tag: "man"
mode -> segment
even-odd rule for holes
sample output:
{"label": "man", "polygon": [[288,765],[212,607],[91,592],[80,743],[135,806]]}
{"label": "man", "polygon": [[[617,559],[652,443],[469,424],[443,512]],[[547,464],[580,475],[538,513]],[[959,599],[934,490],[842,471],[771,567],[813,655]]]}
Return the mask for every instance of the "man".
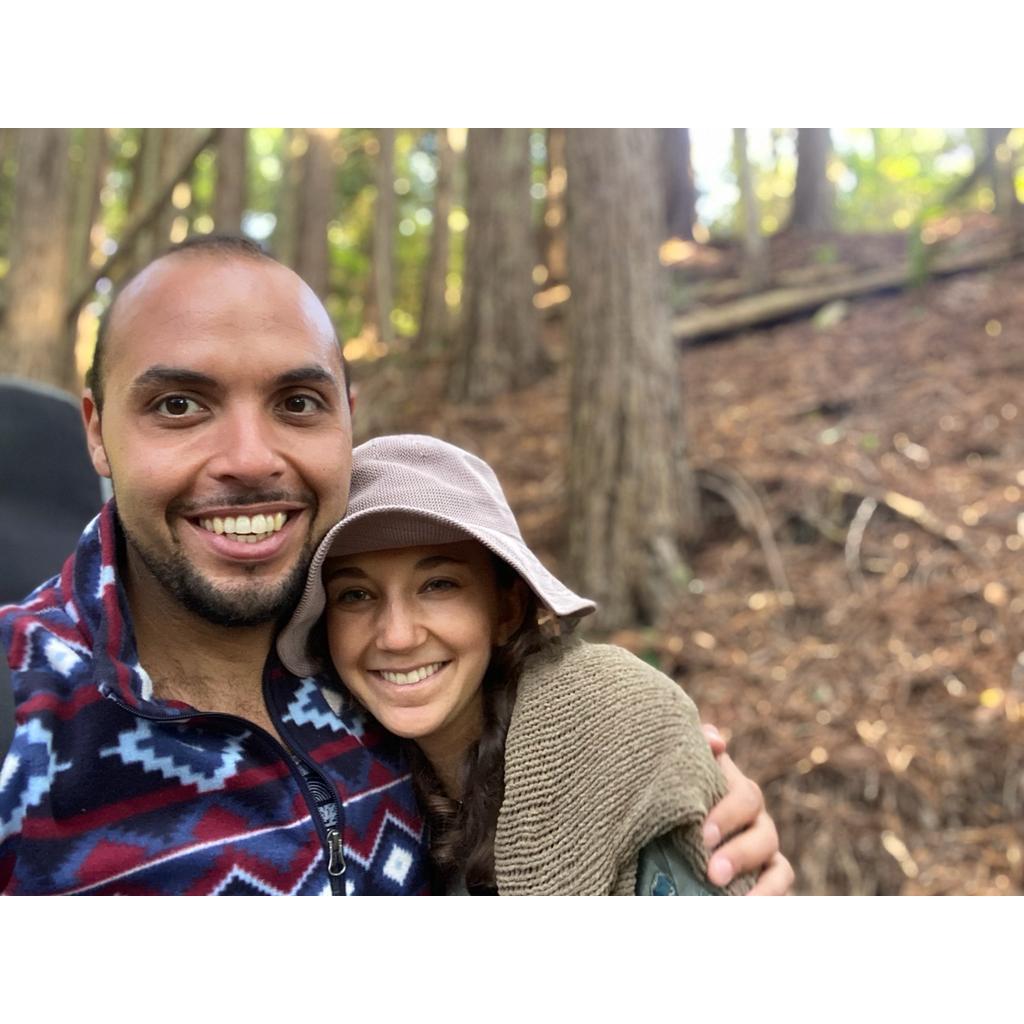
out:
{"label": "man", "polygon": [[[315,680],[290,677],[271,650],[274,633],[301,593],[306,566],[319,539],[345,510],[351,464],[351,409],[340,348],[326,311],[302,280],[251,244],[235,239],[200,239],[153,262],[126,286],[108,313],[82,404],[88,445],[95,470],[113,481],[115,499],[90,526],[61,576],[35,592],[22,606],[0,610],[0,630],[13,672],[20,723],[0,780],[0,887],[11,893],[414,893],[427,891],[426,851],[418,812],[395,740],[360,715],[335,716]],[[755,786],[733,773],[733,791],[708,822],[722,834],[755,822],[717,855],[728,874],[771,861],[759,889],[782,892],[792,878]]]}

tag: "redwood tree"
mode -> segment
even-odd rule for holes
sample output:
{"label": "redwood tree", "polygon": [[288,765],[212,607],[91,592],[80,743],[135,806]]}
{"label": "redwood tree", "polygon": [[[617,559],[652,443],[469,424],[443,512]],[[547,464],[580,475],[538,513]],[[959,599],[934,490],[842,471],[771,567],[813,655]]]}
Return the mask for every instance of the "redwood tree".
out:
{"label": "redwood tree", "polygon": [[247,194],[247,147],[248,133],[245,128],[221,128],[217,149],[217,170],[213,218],[217,233],[236,234],[240,232]]}
{"label": "redwood tree", "polygon": [[417,343],[421,345],[440,342],[448,336],[449,318],[446,297],[450,242],[449,216],[451,212],[454,186],[455,154],[448,139],[447,129],[439,128],[434,133],[437,157],[437,176],[435,182],[431,239],[423,286],[423,297]]}
{"label": "redwood tree", "polygon": [[373,249],[372,314],[376,323],[378,339],[390,343],[394,337],[391,315],[393,306],[393,273],[395,217],[394,158],[395,128],[378,128],[377,132],[378,150],[376,161],[376,199],[374,213]]}
{"label": "redwood tree", "polygon": [[599,601],[599,621],[604,628],[656,620],[685,575],[679,542],[699,528],[696,491],[686,457],[681,410],[678,357],[671,333],[658,250],[665,221],[657,129],[570,129],[568,133],[568,220],[572,378],[569,483],[569,555],[572,579],[581,592]]}
{"label": "redwood tree", "polygon": [[830,137],[828,128],[799,128],[797,136],[797,173],[789,229],[811,234],[828,232],[832,229],[834,218],[834,197],[832,185],[827,176],[827,169],[830,152]]}
{"label": "redwood tree", "polygon": [[691,156],[690,134],[688,128],[666,128],[661,130],[662,149],[666,194],[666,222],[667,236],[689,240],[693,240],[693,229],[696,222],[696,203],[697,195]]}
{"label": "redwood tree", "polygon": [[734,128],[734,156],[741,201],[742,274],[749,288],[756,290],[762,288],[767,284],[769,273],[767,247],[761,231],[757,197],[754,187],[748,152],[746,129]]}
{"label": "redwood tree", "polygon": [[308,146],[303,157],[301,195],[294,269],[322,300],[327,295],[329,283],[329,270],[327,228],[332,214],[334,199],[334,166],[332,149],[337,136],[337,129],[307,129]]}
{"label": "redwood tree", "polygon": [[532,217],[529,130],[517,128],[478,128],[469,130],[466,151],[468,230],[462,300],[462,316],[449,383],[449,397],[454,400],[485,400],[530,384],[547,368],[533,301],[532,275],[536,254]]}
{"label": "redwood tree", "polygon": [[69,172],[69,129],[21,129],[19,137],[9,272],[5,283],[7,296],[3,326],[0,336],[0,362],[5,372],[73,390],[77,386],[72,337],[66,322],[68,283],[68,239],[71,199]]}

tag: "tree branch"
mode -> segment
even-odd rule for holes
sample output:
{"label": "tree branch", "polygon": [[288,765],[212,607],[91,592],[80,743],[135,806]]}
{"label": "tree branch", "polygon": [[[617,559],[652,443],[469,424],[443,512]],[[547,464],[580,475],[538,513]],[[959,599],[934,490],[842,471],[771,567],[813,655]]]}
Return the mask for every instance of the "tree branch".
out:
{"label": "tree branch", "polygon": [[80,308],[90,296],[99,280],[110,273],[114,267],[132,249],[136,239],[158,216],[171,196],[175,187],[187,174],[201,152],[216,141],[220,128],[213,128],[202,134],[171,175],[164,180],[149,205],[130,220],[118,241],[117,250],[105,260],[103,264],[92,272],[74,296],[67,309],[68,321],[75,319]]}

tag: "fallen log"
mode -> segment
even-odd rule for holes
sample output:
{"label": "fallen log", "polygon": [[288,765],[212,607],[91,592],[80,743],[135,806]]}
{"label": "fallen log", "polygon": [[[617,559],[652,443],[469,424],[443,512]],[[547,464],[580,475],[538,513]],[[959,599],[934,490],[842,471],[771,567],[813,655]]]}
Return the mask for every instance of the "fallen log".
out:
{"label": "fallen log", "polygon": [[[895,266],[868,272],[844,279],[805,287],[775,289],[739,299],[726,305],[695,310],[675,317],[672,323],[674,337],[681,342],[693,342],[768,324],[813,311],[830,302],[906,287],[918,279],[919,271],[906,260]],[[1024,242],[1000,238],[963,253],[939,253],[928,264],[928,276],[939,277],[982,268],[1024,254]]]}

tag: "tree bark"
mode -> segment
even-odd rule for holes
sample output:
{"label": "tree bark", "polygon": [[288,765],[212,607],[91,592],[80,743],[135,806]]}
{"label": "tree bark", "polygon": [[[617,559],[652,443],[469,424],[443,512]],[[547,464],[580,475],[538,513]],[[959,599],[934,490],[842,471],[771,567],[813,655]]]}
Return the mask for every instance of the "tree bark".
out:
{"label": "tree bark", "polygon": [[68,280],[68,233],[71,196],[69,184],[69,129],[22,129],[20,133],[11,242],[11,268],[7,279],[8,293],[0,350],[0,363],[7,373],[73,390],[77,382],[71,337],[65,324]]}
{"label": "tree bark", "polygon": [[16,152],[19,128],[0,128],[0,257],[5,257],[9,255],[10,242],[10,220],[7,214],[11,210],[14,175],[7,176],[7,159]]}
{"label": "tree bark", "polygon": [[830,148],[829,128],[799,128],[797,138],[797,172],[789,230],[812,234],[825,233],[832,230],[834,221],[834,198],[832,186],[827,176],[827,171]]}
{"label": "tree bark", "polygon": [[213,215],[215,231],[220,234],[240,234],[247,195],[247,153],[248,131],[244,128],[221,128],[217,152],[217,173]]}
{"label": "tree bark", "polygon": [[734,154],[737,170],[737,176],[740,192],[743,223],[742,234],[742,276],[749,290],[758,290],[766,285],[769,275],[767,247],[761,232],[757,198],[754,188],[747,147],[746,129],[734,128]]}
{"label": "tree bark", "polygon": [[100,209],[100,195],[106,170],[106,130],[102,128],[82,128],[82,157],[79,162],[75,178],[74,209],[71,228],[70,249],[72,292],[76,294],[89,276],[93,247],[91,237]]}
{"label": "tree bark", "polygon": [[531,384],[548,366],[540,341],[539,323],[533,304],[532,274],[535,258],[535,238],[532,225],[531,178],[528,128],[478,128],[469,130],[466,151],[468,229],[462,303],[462,320],[449,382],[449,398],[454,401],[483,401]]}
{"label": "tree bark", "polygon": [[338,129],[307,129],[308,145],[303,160],[302,188],[296,254],[295,270],[322,300],[326,298],[329,288],[329,267],[327,229],[334,206],[334,165],[332,151]]}
{"label": "tree bark", "polygon": [[[145,128],[140,131],[138,151],[133,164],[133,177],[129,203],[129,216],[133,219],[154,203],[161,186],[160,162],[164,128]],[[132,262],[135,267],[145,266],[156,254],[158,248],[157,229],[151,224],[149,228],[140,232],[135,243]]]}
{"label": "tree bark", "polygon": [[1006,142],[1010,129],[1004,128],[985,128],[986,163],[990,170],[996,214],[1012,228],[1016,228],[1019,204],[1015,194],[1014,171],[1011,149]]}
{"label": "tree bark", "polygon": [[440,346],[448,338],[450,321],[446,297],[449,262],[450,238],[449,217],[451,212],[454,186],[455,154],[448,140],[447,129],[435,129],[437,157],[437,176],[435,182],[435,197],[430,245],[423,287],[423,296],[417,346]]}
{"label": "tree bark", "polygon": [[395,214],[394,165],[395,128],[378,128],[377,132],[378,148],[375,177],[377,193],[374,212],[373,251],[372,265],[373,277],[373,298],[372,302],[378,339],[388,345],[395,339],[391,316],[393,305],[393,273]]}
{"label": "tree bark", "polygon": [[679,388],[679,364],[671,334],[658,248],[666,221],[657,129],[570,129],[568,135],[568,221],[572,373],[569,484],[569,561],[572,579],[581,592],[599,601],[598,624],[604,629],[656,621],[686,576],[678,542],[699,532],[697,493],[686,458]]}
{"label": "tree bark", "polygon": [[696,222],[696,205],[697,195],[692,164],[689,128],[666,128],[661,130],[667,204],[666,217],[667,236],[688,240],[693,240],[693,229]]}
{"label": "tree bark", "polygon": [[566,128],[547,128],[547,185],[544,214],[541,232],[541,261],[547,270],[547,277],[544,283],[547,287],[565,283],[568,279],[565,195],[567,182],[566,161]]}
{"label": "tree bark", "polygon": [[[175,173],[176,168],[180,165],[191,136],[191,129],[163,128],[161,138],[158,180],[162,182]],[[175,220],[180,216],[186,215],[187,208],[179,209],[174,206],[172,189],[170,200],[166,202],[156,220],[154,232],[154,257],[161,254],[173,243],[172,231]]]}
{"label": "tree bark", "polygon": [[281,185],[278,191],[275,213],[276,221],[273,236],[273,248],[275,257],[287,266],[295,268],[297,260],[298,232],[300,217],[300,195],[304,165],[304,155],[308,142],[301,129],[286,128],[282,157],[283,164]]}

